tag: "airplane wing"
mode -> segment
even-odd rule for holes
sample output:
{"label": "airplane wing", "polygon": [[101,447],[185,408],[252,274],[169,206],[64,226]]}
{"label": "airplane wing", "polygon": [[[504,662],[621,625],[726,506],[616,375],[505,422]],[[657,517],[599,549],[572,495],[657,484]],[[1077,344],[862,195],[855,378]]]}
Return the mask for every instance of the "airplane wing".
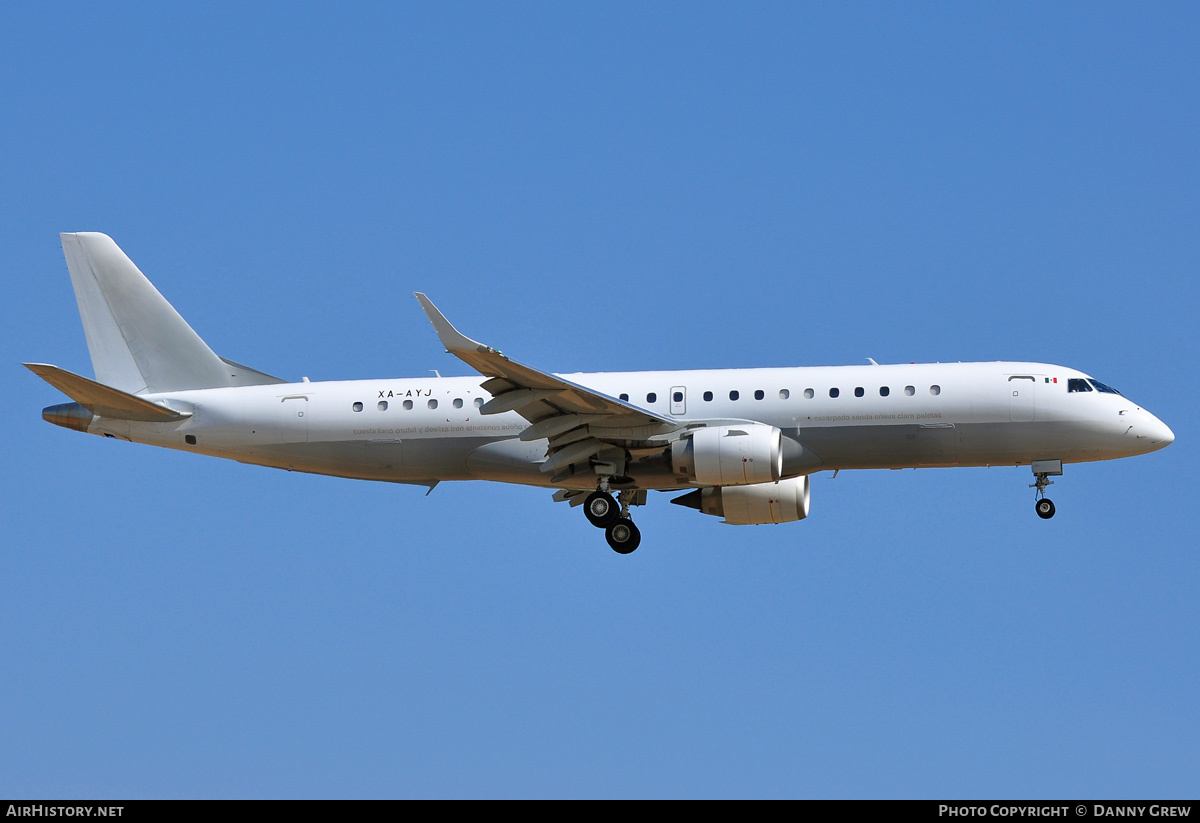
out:
{"label": "airplane wing", "polygon": [[415,294],[446,349],[488,378],[481,384],[493,397],[479,409],[484,415],[515,411],[532,424],[520,436],[521,440],[530,441],[547,438],[550,442],[542,472],[556,472],[554,480],[570,475],[576,466],[587,466],[594,457],[602,463],[615,458],[623,462],[626,449],[649,448],[661,449],[669,443],[665,436],[679,429],[679,422],[556,376],[513,361],[496,349],[460,334],[423,292]]}

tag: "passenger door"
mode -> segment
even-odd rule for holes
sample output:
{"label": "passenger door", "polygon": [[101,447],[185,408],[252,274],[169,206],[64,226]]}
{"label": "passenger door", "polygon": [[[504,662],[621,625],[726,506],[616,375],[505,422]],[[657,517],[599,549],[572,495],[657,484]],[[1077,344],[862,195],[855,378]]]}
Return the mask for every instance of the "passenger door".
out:
{"label": "passenger door", "polygon": [[1011,422],[1032,422],[1035,418],[1035,396],[1036,378],[1031,375],[1009,375],[1008,380],[1008,389],[1010,396],[1009,406],[1010,418]]}
{"label": "passenger door", "polygon": [[308,396],[288,396],[281,398],[281,415],[280,419],[281,443],[293,443],[308,442]]}

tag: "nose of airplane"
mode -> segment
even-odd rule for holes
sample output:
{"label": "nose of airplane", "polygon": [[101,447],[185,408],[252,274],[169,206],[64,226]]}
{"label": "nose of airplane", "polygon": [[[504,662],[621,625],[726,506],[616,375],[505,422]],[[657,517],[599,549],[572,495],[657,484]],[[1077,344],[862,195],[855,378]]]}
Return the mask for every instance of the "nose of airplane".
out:
{"label": "nose of airplane", "polygon": [[1157,432],[1151,435],[1151,439],[1161,443],[1164,447],[1174,442],[1175,437],[1172,430],[1158,418],[1154,417],[1153,420],[1157,428]]}
{"label": "nose of airplane", "polygon": [[1155,450],[1163,448],[1172,443],[1175,439],[1174,434],[1169,427],[1156,417],[1148,412],[1144,412],[1146,420],[1139,428],[1139,437],[1144,437]]}

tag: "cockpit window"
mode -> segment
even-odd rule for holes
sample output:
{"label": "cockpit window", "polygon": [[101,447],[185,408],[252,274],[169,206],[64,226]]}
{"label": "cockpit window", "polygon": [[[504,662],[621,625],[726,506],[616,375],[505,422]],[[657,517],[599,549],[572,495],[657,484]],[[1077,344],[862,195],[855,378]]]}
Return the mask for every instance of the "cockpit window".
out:
{"label": "cockpit window", "polygon": [[1086,380],[1077,378],[1069,378],[1067,389],[1068,393],[1075,392],[1091,392],[1092,388],[1088,384]]}
{"label": "cockpit window", "polygon": [[1116,389],[1093,379],[1089,379],[1089,381],[1096,390],[1103,393],[1108,393],[1120,395],[1120,392]]}

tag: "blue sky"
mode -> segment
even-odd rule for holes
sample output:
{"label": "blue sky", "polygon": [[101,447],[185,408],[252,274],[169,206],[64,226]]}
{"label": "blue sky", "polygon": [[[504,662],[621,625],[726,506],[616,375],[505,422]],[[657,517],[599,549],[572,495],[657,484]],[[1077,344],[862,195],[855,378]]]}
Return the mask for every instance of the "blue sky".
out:
{"label": "blue sky", "polygon": [[[1194,4],[342,4],[313,9],[287,4],[72,4],[9,4],[0,31],[0,232],[10,297],[0,305],[6,391],[0,613],[0,796],[191,797],[380,796],[1195,797],[1200,786],[1200,561],[1193,527],[1200,222],[1200,14]],[[18,365],[32,359],[92,373],[57,234],[81,229],[110,233],[219,354],[293,380],[469,373],[440,347],[411,293],[425,290],[463,331],[525,362],[556,371],[1025,359],[1071,365],[1120,388],[1174,428],[1176,444],[1149,457],[1070,467],[1051,490],[1059,515],[1045,523],[1033,515],[1029,471],[1001,468],[817,474],[810,519],[780,527],[730,527],[654,496],[639,513],[643,548],[619,558],[581,516],[538,490],[474,483],[418,489],[297,475],[78,435],[43,423],[39,409],[64,398]]]}

